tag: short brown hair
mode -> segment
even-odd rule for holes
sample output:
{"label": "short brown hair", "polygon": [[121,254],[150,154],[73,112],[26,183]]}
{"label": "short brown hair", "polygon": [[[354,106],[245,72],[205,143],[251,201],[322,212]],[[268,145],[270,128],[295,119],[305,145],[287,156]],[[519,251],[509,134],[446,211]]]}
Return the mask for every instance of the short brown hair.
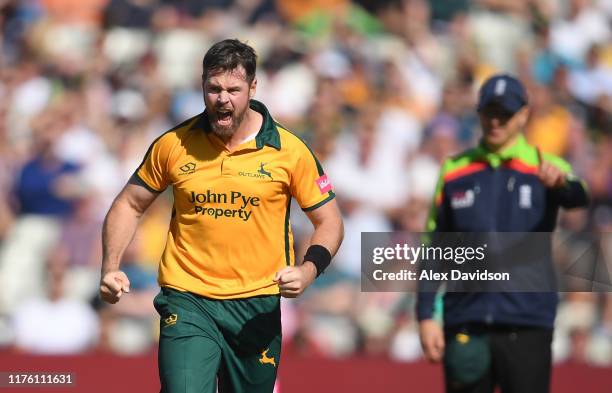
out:
{"label": "short brown hair", "polygon": [[203,79],[211,72],[216,72],[232,70],[240,66],[245,69],[247,82],[250,84],[255,79],[257,55],[255,51],[251,46],[236,39],[225,39],[225,40],[215,43],[206,53],[203,59]]}

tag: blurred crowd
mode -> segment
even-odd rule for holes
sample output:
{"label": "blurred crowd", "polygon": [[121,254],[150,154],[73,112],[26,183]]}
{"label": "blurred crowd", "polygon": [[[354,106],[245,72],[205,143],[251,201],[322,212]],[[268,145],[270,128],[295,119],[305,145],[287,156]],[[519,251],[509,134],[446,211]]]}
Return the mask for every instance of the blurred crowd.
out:
{"label": "blurred crowd", "polygon": [[[111,308],[97,299],[101,255],[100,226],[111,201],[140,163],[150,143],[166,129],[202,111],[201,60],[207,48],[218,40],[234,36],[253,45],[259,54],[257,98],[265,103],[278,121],[302,136],[313,148],[333,182],[345,222],[346,238],[332,266],[301,299],[283,302],[284,341],[296,351],[334,357],[364,354],[410,362],[422,358],[413,311],[414,297],[408,293],[362,293],[360,286],[360,232],[423,231],[441,161],[450,155],[479,142],[479,124],[474,110],[478,85],[494,72],[511,72],[527,84],[532,112],[525,135],[543,150],[565,157],[589,186],[593,202],[590,208],[561,215],[562,231],[612,232],[612,1],[602,0],[312,0],[0,0],[0,349],[40,354],[68,354],[99,350],[131,355],[150,351],[156,344],[158,318],[151,301],[157,292],[156,269],[164,245],[172,202],[171,193],[163,193],[147,214],[121,265],[131,281],[131,293]],[[555,360],[612,366],[612,293],[563,292],[554,344]],[[312,227],[298,207],[292,214],[298,261]],[[612,244],[608,235],[602,251],[612,260]]]}

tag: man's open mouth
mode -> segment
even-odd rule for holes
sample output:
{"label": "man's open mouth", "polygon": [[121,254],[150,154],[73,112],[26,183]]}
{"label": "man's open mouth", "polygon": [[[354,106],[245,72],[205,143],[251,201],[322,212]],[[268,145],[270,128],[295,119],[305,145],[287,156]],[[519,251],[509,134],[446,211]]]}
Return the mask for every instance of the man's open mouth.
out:
{"label": "man's open mouth", "polygon": [[219,110],[216,112],[216,116],[219,124],[223,126],[227,126],[231,124],[232,120],[232,116],[233,112],[230,110]]}

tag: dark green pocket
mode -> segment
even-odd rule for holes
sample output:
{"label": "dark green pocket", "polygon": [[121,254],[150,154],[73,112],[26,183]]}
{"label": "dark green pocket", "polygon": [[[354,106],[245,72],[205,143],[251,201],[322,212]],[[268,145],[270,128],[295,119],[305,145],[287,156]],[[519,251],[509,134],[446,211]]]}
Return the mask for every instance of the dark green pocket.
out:
{"label": "dark green pocket", "polygon": [[444,361],[447,377],[453,386],[462,385],[468,385],[476,382],[486,374],[490,367],[491,361],[491,356],[488,338],[486,335],[472,335],[460,332],[447,338]]}

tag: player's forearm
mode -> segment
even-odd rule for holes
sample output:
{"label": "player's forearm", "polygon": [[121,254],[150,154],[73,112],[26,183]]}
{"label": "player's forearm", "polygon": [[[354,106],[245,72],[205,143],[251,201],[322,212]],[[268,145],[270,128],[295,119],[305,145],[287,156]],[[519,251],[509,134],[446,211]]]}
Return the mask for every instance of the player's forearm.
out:
{"label": "player's forearm", "polygon": [[301,268],[306,270],[308,276],[311,277],[310,282],[324,272],[331,262],[332,257],[336,254],[343,238],[343,224],[339,215],[337,219],[327,219],[319,223],[315,223],[315,230],[311,238],[310,246],[305,255]]}
{"label": "player's forearm", "polygon": [[119,198],[113,203],[106,217],[104,222],[102,234],[103,255],[102,268],[102,275],[110,271],[118,270],[120,265],[121,257],[134,236],[139,220],[141,213],[136,210],[126,201]]}
{"label": "player's forearm", "polygon": [[318,224],[315,224],[315,229],[310,242],[311,245],[320,245],[326,248],[333,257],[335,255],[343,239],[344,233],[344,229],[342,219],[339,217],[332,217]]}

